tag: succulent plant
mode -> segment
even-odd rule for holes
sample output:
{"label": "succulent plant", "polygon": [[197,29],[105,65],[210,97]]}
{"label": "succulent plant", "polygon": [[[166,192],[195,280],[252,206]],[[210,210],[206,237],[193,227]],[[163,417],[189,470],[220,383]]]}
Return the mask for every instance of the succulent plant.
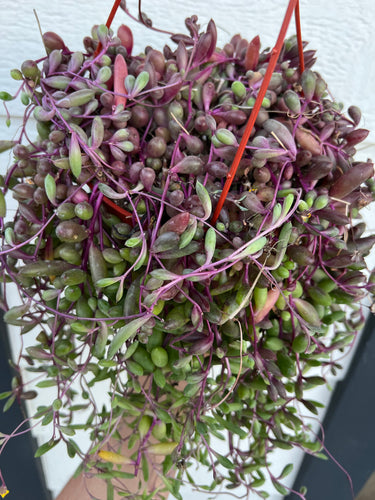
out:
{"label": "succulent plant", "polygon": [[[45,377],[36,388],[55,387],[56,399],[32,417],[45,425],[53,423],[52,437],[37,450],[37,457],[63,440],[70,456],[80,455],[86,467],[111,480],[126,497],[125,473],[115,467],[126,459],[103,448],[111,436],[127,442],[135,475],[148,476],[148,457],[156,453],[165,457],[160,467],[165,489],[178,499],[181,481],[195,482],[188,468],[196,461],[212,472],[212,481],[201,488],[213,492],[222,484],[231,489],[243,487],[266,498],[262,487],[273,449],[298,447],[318,454],[324,445],[313,438],[302,416],[304,409],[316,414],[318,403],[310,400],[308,389],[325,383],[325,378],[308,371],[320,366],[333,373],[340,367],[332,355],[351,344],[364,319],[359,301],[374,288],[372,275],[368,276],[364,259],[375,242],[375,236],[363,236],[365,225],[358,220],[360,209],[374,200],[374,164],[355,161],[355,146],[367,137],[368,131],[358,127],[362,112],[352,105],[344,115],[341,105],[330,98],[323,76],[311,69],[315,61],[314,51],[304,49],[305,70],[300,75],[296,37],[286,40],[238,169],[217,220],[212,217],[265,74],[272,52],[260,48],[259,36],[249,42],[237,34],[221,49],[216,47],[216,29],[213,20],[201,32],[196,15],[186,19],[187,34],[172,35],[173,48],[165,46],[162,52],[147,45],[143,54],[132,55],[132,32],[123,24],[115,34],[104,25],[94,26],[90,37],[84,38],[84,51],[71,51],[57,34],[49,32],[42,35],[47,54],[41,61],[28,60],[10,74],[21,83],[18,95],[26,107],[23,127],[16,141],[0,141],[0,151],[12,150],[13,162],[1,180],[0,209],[2,224],[1,270],[3,281],[17,284],[23,304],[9,308],[4,298],[5,320],[36,340],[22,355],[30,371]],[[5,408],[17,400],[38,396],[24,386],[19,367]],[[101,381],[108,381],[109,404],[99,409],[91,390]],[[79,428],[91,434],[92,445],[86,454],[71,438]],[[15,216],[4,222],[8,192],[19,202]],[[222,456],[210,442],[213,435],[228,442],[228,452]],[[277,492],[287,493],[281,481],[291,469],[289,465],[279,477],[271,477]],[[134,431],[124,438],[116,429],[122,418]],[[31,137],[25,127],[31,117],[36,119],[37,137]],[[5,102],[15,97],[3,91],[0,96]]]}

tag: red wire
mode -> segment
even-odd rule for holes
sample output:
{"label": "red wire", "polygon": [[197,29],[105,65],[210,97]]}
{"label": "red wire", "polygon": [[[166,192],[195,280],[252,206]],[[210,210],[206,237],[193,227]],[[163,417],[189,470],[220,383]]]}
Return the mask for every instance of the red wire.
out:
{"label": "red wire", "polygon": [[[115,0],[115,1],[112,8],[106,23],[107,28],[109,29],[111,25],[119,6],[120,6],[121,0]],[[102,47],[101,43],[99,42],[94,54],[94,57],[96,57],[99,53]]]}
{"label": "red wire", "polygon": [[115,0],[114,4],[107,20],[106,25],[109,29],[111,25],[118,8],[120,6],[121,0]]}
{"label": "red wire", "polygon": [[[290,21],[294,9],[299,57],[300,72],[304,72],[303,42],[302,42],[300,16],[299,0],[290,0],[284,18],[275,46],[272,51],[268,66],[253,109],[250,116],[229,172],[223,189],[211,221],[212,225],[216,222],[226,198],[234,178],[247,143],[259,112],[271,78],[282,48]],[[116,212],[120,214],[126,219],[130,216],[129,212],[122,209],[105,197],[103,201]],[[107,21],[106,25],[109,29],[119,6],[122,0],[115,0]],[[94,55],[96,55],[100,52],[101,44],[99,43]]]}
{"label": "red wire", "polygon": [[300,73],[302,74],[305,68],[304,62],[303,47],[302,37],[301,30],[300,11],[299,6],[299,0],[297,0],[297,3],[295,9],[295,22],[297,38],[298,47],[299,59],[299,65]]}
{"label": "red wire", "polygon": [[104,195],[103,200],[103,201],[108,208],[110,212],[114,213],[113,214],[118,216],[122,221],[127,223],[132,226],[133,225],[132,220],[132,214],[126,210],[122,208],[117,205],[111,200],[105,196]]}
{"label": "red wire", "polygon": [[[104,195],[103,201],[107,206],[111,212],[119,216],[122,221],[132,224],[132,214],[124,209],[115,204],[114,202],[105,196]],[[119,6],[120,6],[121,0],[115,0],[112,8],[107,20],[106,25],[109,30],[111,25]],[[97,56],[101,49],[101,44],[100,41],[94,54],[94,57]]]}
{"label": "red wire", "polygon": [[[229,172],[223,189],[220,197],[213,214],[211,221],[212,226],[216,222],[226,198],[244,152],[247,143],[253,128],[264,98],[273,72],[275,67],[283,45],[288,27],[294,10],[296,10],[297,14],[298,0],[290,0],[286,12],[275,46],[272,51],[271,55],[265,75],[252,111],[249,118],[234,159]],[[298,13],[298,25],[299,21],[299,10]],[[301,52],[300,54],[300,64],[301,62]]]}

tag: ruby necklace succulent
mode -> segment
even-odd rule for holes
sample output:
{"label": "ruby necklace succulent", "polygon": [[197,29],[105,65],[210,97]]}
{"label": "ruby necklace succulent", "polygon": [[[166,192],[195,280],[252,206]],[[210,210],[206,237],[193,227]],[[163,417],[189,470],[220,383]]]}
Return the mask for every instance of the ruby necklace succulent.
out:
{"label": "ruby necklace succulent", "polygon": [[[249,42],[237,34],[221,49],[216,47],[216,29],[213,20],[202,33],[196,15],[186,19],[187,34],[172,34],[173,48],[165,45],[163,52],[148,46],[142,54],[132,55],[132,32],[123,24],[114,35],[108,24],[93,27],[91,37],[84,38],[84,51],[71,52],[58,35],[49,32],[42,35],[48,56],[39,61],[27,60],[11,76],[20,82],[19,96],[26,107],[24,125],[16,141],[0,141],[0,152],[12,148],[13,161],[2,181],[0,208],[3,242],[0,257],[3,281],[17,283],[23,303],[10,309],[4,297],[5,320],[36,340],[22,355],[30,371],[45,378],[36,388],[56,387],[56,399],[32,417],[43,425],[52,424],[51,439],[37,450],[38,457],[62,440],[70,456],[79,455],[85,464],[125,494],[128,475],[114,466],[128,461],[115,450],[105,451],[110,435],[129,446],[134,473],[147,477],[151,455],[166,456],[159,469],[165,489],[178,499],[181,481],[195,482],[188,469],[196,461],[212,472],[212,482],[202,488],[214,492],[221,486],[267,497],[262,488],[267,470],[277,491],[287,493],[282,481],[292,467],[275,477],[268,470],[272,449],[298,447],[316,453],[324,447],[311,434],[302,414],[306,409],[316,414],[318,404],[309,399],[308,389],[325,383],[324,377],[308,374],[318,366],[334,373],[340,367],[332,355],[352,343],[365,318],[358,302],[373,290],[373,277],[368,278],[364,259],[375,241],[358,219],[360,209],[374,200],[374,164],[354,160],[355,148],[369,133],[358,127],[362,114],[354,105],[345,116],[340,105],[330,99],[324,79],[312,69],[316,55],[295,37],[278,42],[279,56],[260,48],[259,36]],[[18,363],[12,391],[3,394],[8,409],[14,401],[38,396],[25,383]],[[106,379],[110,396],[106,407],[99,409],[91,389]],[[72,436],[81,429],[90,434],[92,442],[89,452],[80,450]],[[13,219],[4,221],[8,192],[19,202]],[[222,456],[211,442],[213,435],[228,442],[228,452]],[[37,138],[28,137],[25,126],[32,115],[36,119]],[[134,432],[123,437],[117,427],[124,417]],[[258,112],[251,127],[247,123],[263,87]],[[235,158],[230,185],[224,187]],[[269,85],[263,84],[272,61]],[[289,3],[289,19],[298,2]],[[13,97],[2,91],[0,96],[5,102]],[[3,436],[3,449],[11,436]],[[150,445],[150,435],[159,442]],[[295,494],[306,499],[304,490]],[[150,24],[141,12],[142,23]]]}

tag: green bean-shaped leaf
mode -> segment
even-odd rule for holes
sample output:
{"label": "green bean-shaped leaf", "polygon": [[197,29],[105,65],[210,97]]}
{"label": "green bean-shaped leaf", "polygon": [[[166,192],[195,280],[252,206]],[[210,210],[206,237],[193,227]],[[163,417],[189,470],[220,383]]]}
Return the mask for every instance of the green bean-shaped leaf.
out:
{"label": "green bean-shaped leaf", "polygon": [[37,458],[44,454],[50,450],[55,446],[57,445],[60,440],[59,439],[55,440],[52,440],[51,438],[51,440],[41,445],[36,451],[34,457]]}
{"label": "green bean-shaped leaf", "polygon": [[142,267],[145,263],[148,256],[147,246],[144,246],[144,247],[141,252],[141,254],[138,259],[134,267],[135,272],[136,271]]}
{"label": "green bean-shaped leaf", "polygon": [[96,77],[96,81],[99,83],[104,83],[108,81],[112,76],[112,71],[110,67],[108,66],[104,66],[99,69],[99,70]]}
{"label": "green bean-shaped leaf", "polygon": [[89,263],[91,274],[92,279],[95,285],[99,281],[107,277],[107,265],[102,253],[100,249],[93,244],[90,245],[89,252]]}
{"label": "green bean-shaped leaf", "polygon": [[10,149],[14,147],[17,143],[16,141],[4,140],[0,140],[0,153],[1,153]]}
{"label": "green bean-shaped leaf", "polygon": [[65,97],[56,102],[56,106],[64,108],[69,108],[86,104],[95,96],[95,90],[91,89],[82,89],[76,91],[69,94]]}
{"label": "green bean-shaped leaf", "polygon": [[55,203],[56,189],[56,183],[54,178],[51,174],[47,174],[44,181],[44,185],[46,194],[51,203]]}
{"label": "green bean-shaped leaf", "polygon": [[18,306],[14,306],[7,311],[4,315],[4,321],[9,324],[19,325],[19,321],[22,319],[23,315],[27,313],[30,308],[30,304],[25,304]]}
{"label": "green bean-shaped leaf", "polygon": [[130,248],[141,247],[142,245],[142,241],[143,241],[141,236],[136,236],[129,238],[127,241],[126,239],[125,246],[126,246]]}
{"label": "green bean-shaped leaf", "polygon": [[116,143],[116,147],[123,151],[128,153],[133,151],[135,147],[133,143],[130,141],[122,141],[124,142],[120,142]]}
{"label": "green bean-shaped leaf", "polygon": [[124,355],[123,359],[126,359],[124,360],[131,358],[132,356],[136,350],[139,344],[139,342],[137,341],[135,341],[128,347],[125,354]]}
{"label": "green bean-shaped leaf", "polygon": [[205,241],[206,263],[206,264],[210,263],[214,254],[216,247],[216,234],[215,230],[211,227],[206,231]]}
{"label": "green bean-shaped leaf", "polygon": [[119,286],[116,293],[116,302],[118,303],[122,299],[124,290],[124,282],[122,279],[119,284]]}
{"label": "green bean-shaped leaf", "polygon": [[222,466],[229,469],[233,469],[233,463],[226,457],[218,453],[215,453],[217,460]]}
{"label": "green bean-shaped leaf", "polygon": [[236,97],[240,98],[244,98],[246,96],[247,90],[245,86],[242,82],[238,81],[234,81],[231,85],[231,89],[236,96]]}
{"label": "green bean-shaped leaf", "polygon": [[14,99],[14,97],[12,95],[5,91],[0,91],[0,100],[6,101],[10,101]]}
{"label": "green bean-shaped leaf", "polygon": [[214,136],[222,145],[235,146],[238,144],[236,138],[233,133],[229,130],[224,128],[221,128],[216,130]]}
{"label": "green bean-shaped leaf", "polygon": [[51,358],[51,354],[50,354],[41,348],[31,346],[27,348],[26,349],[27,353],[33,358],[38,359],[49,359]]}
{"label": "green bean-shaped leaf", "polygon": [[95,341],[94,350],[95,355],[99,358],[101,358],[104,354],[106,345],[108,338],[108,328],[107,323],[103,321],[100,323],[100,327]]}
{"label": "green bean-shaped leaf", "polygon": [[139,94],[147,85],[149,81],[149,74],[147,71],[143,71],[139,73],[140,74],[136,77],[132,91],[132,96],[135,96]]}
{"label": "green bean-shaped leaf", "polygon": [[154,291],[146,296],[143,302],[144,306],[146,307],[150,307],[156,303],[158,299],[158,291]]}
{"label": "green bean-shaped leaf", "polygon": [[135,78],[134,75],[127,75],[124,82],[126,91],[130,94],[133,90],[135,82]]}
{"label": "green bean-shaped leaf", "polygon": [[165,280],[172,280],[176,279],[177,275],[174,273],[165,269],[155,269],[149,274],[154,278],[159,279],[164,281]]}
{"label": "green bean-shaped leaf", "polygon": [[205,211],[204,220],[208,219],[210,217],[212,210],[212,204],[211,199],[208,192],[204,186],[198,181],[197,180],[196,187],[196,191],[199,198]]}
{"label": "green bean-shaped leaf", "polygon": [[137,318],[131,321],[121,328],[113,339],[109,347],[108,354],[108,358],[112,358],[120,349],[125,342],[130,338],[135,335],[139,328],[140,328],[149,320],[150,316],[142,316],[144,317]]}
{"label": "green bean-shaped leaf", "polygon": [[161,252],[157,255],[161,259],[179,259],[186,256],[191,255],[199,251],[201,246],[199,242],[195,241],[191,241],[188,245],[183,248],[172,249],[172,250]]}
{"label": "green bean-shaped leaf", "polygon": [[291,462],[290,464],[287,464],[282,471],[282,472],[279,477],[281,479],[287,477],[292,471],[294,466]]}
{"label": "green bean-shaped leaf", "polygon": [[55,261],[40,261],[34,262],[27,264],[19,269],[19,273],[23,276],[29,277],[52,276],[59,276],[67,270],[72,268],[73,266],[66,262],[57,260]]}
{"label": "green bean-shaped leaf", "polygon": [[104,288],[108,286],[110,286],[116,283],[121,279],[117,277],[114,277],[116,278],[110,277],[106,278],[103,278],[99,280],[95,283],[95,286],[100,288]]}
{"label": "green bean-shaped leaf", "polygon": [[305,300],[299,298],[295,298],[294,301],[297,311],[306,322],[316,327],[320,327],[321,323],[318,313],[314,306]]}
{"label": "green bean-shaped leaf", "polygon": [[12,246],[16,244],[16,240],[15,235],[13,228],[9,227],[7,227],[4,232],[4,237],[5,241],[7,244]]}
{"label": "green bean-shaped leaf", "polygon": [[296,336],[292,344],[292,350],[297,353],[301,353],[305,352],[309,344],[309,340],[305,335],[301,334],[301,335]]}
{"label": "green bean-shaped leaf", "polygon": [[91,145],[93,149],[96,149],[100,147],[102,143],[104,136],[104,126],[102,118],[100,116],[96,116],[93,121],[92,123],[91,132]]}
{"label": "green bean-shaped leaf", "polygon": [[119,193],[115,191],[111,188],[105,184],[101,183],[100,183],[98,187],[101,192],[106,196],[111,199],[115,199],[114,200],[118,199],[122,199],[126,197],[127,195],[127,193],[123,192],[124,193]]}
{"label": "green bean-shaped leaf", "polygon": [[73,174],[76,178],[81,174],[82,166],[81,150],[79,144],[77,135],[74,131],[71,136],[69,151],[69,161],[71,170]]}
{"label": "green bean-shaped leaf", "polygon": [[70,168],[69,158],[59,158],[57,159],[52,161],[55,166],[62,169],[67,170]]}
{"label": "green bean-shaped leaf", "polygon": [[0,190],[0,217],[5,217],[6,215],[6,202],[4,194],[2,190]]}
{"label": "green bean-shaped leaf", "polygon": [[271,224],[274,224],[280,217],[282,213],[282,207],[280,203],[276,203],[273,209],[273,213],[272,220]]}
{"label": "green bean-shaped leaf", "polygon": [[61,75],[57,75],[59,76],[54,76],[48,77],[43,79],[43,82],[50,87],[56,89],[61,90],[65,90],[66,88],[70,83],[72,79],[69,77]]}
{"label": "green bean-shaped leaf", "polygon": [[149,445],[147,449],[147,452],[151,454],[162,455],[170,455],[179,443],[175,442],[164,442],[162,443],[157,443]]}
{"label": "green bean-shaped leaf", "polygon": [[268,291],[268,289],[263,287],[255,287],[253,295],[254,299],[255,310],[258,311],[262,309],[265,305],[267,301]]}
{"label": "green bean-shaped leaf", "polygon": [[282,210],[281,217],[286,217],[293,204],[294,200],[294,197],[292,193],[289,193],[284,199]]}
{"label": "green bean-shaped leaf", "polygon": [[192,240],[195,234],[197,227],[197,218],[191,215],[189,224],[185,231],[182,233],[180,239],[179,248],[182,249],[188,245]]}
{"label": "green bean-shaped leaf", "polygon": [[130,136],[130,133],[128,129],[127,128],[123,128],[118,130],[112,135],[111,140],[111,142],[120,142],[128,140]]}
{"label": "green bean-shaped leaf", "polygon": [[255,241],[251,242],[244,250],[237,254],[228,258],[229,261],[233,261],[238,259],[242,259],[248,256],[256,253],[262,249],[265,245],[268,239],[264,236]]}
{"label": "green bean-shaped leaf", "polygon": [[88,142],[88,137],[84,129],[78,125],[74,123],[70,123],[70,127],[77,135],[78,140],[82,142],[81,143],[87,144]]}
{"label": "green bean-shaped leaf", "polygon": [[308,102],[309,101],[313,98],[316,86],[316,84],[317,78],[315,73],[310,69],[307,69],[302,73],[301,78],[301,84],[305,98]]}
{"label": "green bean-shaped leaf", "polygon": [[272,482],[274,487],[279,493],[283,495],[287,495],[288,494],[288,490],[280,483],[277,480],[273,479],[272,478]]}
{"label": "green bean-shaped leaf", "polygon": [[297,114],[299,114],[301,110],[301,105],[300,98],[297,93],[290,89],[285,92],[283,96],[284,101],[286,105],[292,113]]}
{"label": "green bean-shaped leaf", "polygon": [[276,254],[274,263],[271,269],[277,269],[280,265],[284,257],[288,244],[292,230],[292,223],[288,222],[287,224],[284,224],[279,234],[279,238],[276,247]]}

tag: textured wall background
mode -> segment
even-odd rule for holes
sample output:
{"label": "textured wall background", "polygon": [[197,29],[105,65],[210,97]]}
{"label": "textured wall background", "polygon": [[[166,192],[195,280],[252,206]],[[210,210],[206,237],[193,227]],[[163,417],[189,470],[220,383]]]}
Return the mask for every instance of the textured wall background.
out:
{"label": "textured wall background", "polygon": [[[375,101],[373,94],[375,75],[375,48],[372,25],[375,18],[375,2],[371,0],[314,0],[301,0],[302,37],[310,42],[309,48],[316,49],[318,59],[315,69],[320,72],[327,82],[332,94],[347,107],[352,104],[358,105],[365,114],[361,126],[373,131],[359,153],[361,158],[375,157]],[[89,33],[93,24],[105,22],[112,5],[112,0],[92,0],[88,2],[73,0],[25,0],[21,3],[7,0],[0,0],[0,31],[1,35],[0,54],[0,90],[15,91],[18,84],[9,78],[9,70],[20,65],[24,59],[43,57],[44,52],[33,10],[37,11],[43,31],[55,31],[61,35],[68,47],[74,50],[81,50],[83,37]],[[274,45],[288,0],[262,0],[252,1],[238,0],[231,6],[224,0],[211,1],[203,0],[198,3],[194,0],[162,0],[155,2],[144,0],[142,7],[157,27],[175,32],[184,32],[184,18],[192,14],[198,14],[202,27],[213,17],[217,25],[219,37],[218,45],[223,45],[234,34],[239,32],[249,39],[259,33],[263,47]],[[72,461],[63,462],[58,446],[46,457],[45,464],[47,480],[50,488],[56,494],[72,473],[77,464]],[[126,23],[133,29],[135,41],[135,52],[142,51],[147,44],[160,48],[168,41],[168,36],[155,33],[128,19],[123,12],[119,11],[113,24],[115,28],[121,23]],[[13,118],[11,130],[6,128],[3,108],[0,102],[0,139],[9,138],[20,122]],[[276,455],[276,470],[280,470],[291,458],[289,453]],[[22,116],[23,106],[11,102],[9,108],[13,116]],[[371,233],[375,230],[374,218],[368,210],[366,215]],[[137,0],[128,0],[128,6],[135,15],[137,11]],[[313,397],[329,400],[329,392],[324,390]],[[1,159],[1,173],[6,168],[7,158],[5,154]],[[49,438],[48,432],[42,436],[39,429],[38,437],[42,442]],[[276,500],[281,497],[273,492],[270,500]],[[187,488],[183,498],[189,498],[191,494]],[[207,498],[194,493],[195,500]],[[294,33],[293,20],[288,34]],[[297,465],[301,457],[297,454],[294,458]],[[226,499],[232,498],[228,493],[220,497]],[[200,473],[195,473],[198,481]]]}
{"label": "textured wall background", "polygon": [[[334,96],[339,100],[344,100],[346,105],[355,104],[362,106],[366,116],[366,124],[370,129],[375,122],[375,101],[372,97],[373,83],[375,79],[375,47],[372,42],[373,24],[375,17],[375,3],[370,0],[317,0],[313,2],[301,0],[302,27],[304,39],[310,41],[310,47],[317,50],[318,60],[316,67],[326,79]],[[26,58],[43,56],[43,49],[33,11],[35,7],[44,31],[51,30],[60,34],[70,48],[77,50],[81,48],[81,40],[90,30],[93,23],[105,22],[113,0],[87,2],[71,0],[25,0],[21,3],[0,0],[1,15],[0,22],[2,41],[0,48],[0,86],[9,88],[8,79],[9,70],[19,64]],[[145,12],[153,21],[155,26],[172,31],[184,31],[184,18],[196,12],[203,26],[212,16],[217,24],[219,35],[219,44],[223,44],[234,34],[238,32],[250,39],[259,33],[263,46],[272,46],[275,41],[280,23],[285,11],[287,0],[261,0],[253,1],[237,0],[231,8],[227,1],[189,0],[162,0],[158,1],[144,0],[142,5]],[[157,34],[126,18],[122,11],[117,14],[114,26],[126,21],[133,30],[135,37],[135,51],[140,51],[148,44],[160,47],[169,40],[167,35]],[[129,8],[136,14],[137,0],[128,0]],[[293,25],[288,32],[293,33]]]}

